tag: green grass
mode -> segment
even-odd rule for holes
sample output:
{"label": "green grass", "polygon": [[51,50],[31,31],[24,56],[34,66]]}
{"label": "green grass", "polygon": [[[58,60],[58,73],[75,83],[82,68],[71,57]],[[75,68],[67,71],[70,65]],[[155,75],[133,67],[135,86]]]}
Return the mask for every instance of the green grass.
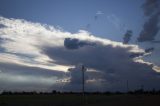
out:
{"label": "green grass", "polygon": [[160,95],[125,95],[127,94],[119,95],[86,95],[84,100],[81,95],[71,94],[57,94],[53,95],[1,95],[0,98],[0,106],[83,106],[81,105],[86,106],[160,106]]}

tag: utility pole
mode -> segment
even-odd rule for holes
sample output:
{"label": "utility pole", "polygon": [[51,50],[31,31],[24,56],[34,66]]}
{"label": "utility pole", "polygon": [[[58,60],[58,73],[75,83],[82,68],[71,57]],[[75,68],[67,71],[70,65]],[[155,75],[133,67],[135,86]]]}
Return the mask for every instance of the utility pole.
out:
{"label": "utility pole", "polygon": [[85,91],[84,88],[85,90],[84,85],[85,81],[84,76],[85,68],[83,64],[82,67],[82,95],[84,96]]}
{"label": "utility pole", "polygon": [[129,92],[129,88],[128,81],[127,79],[127,94]]}
{"label": "utility pole", "polygon": [[85,75],[84,77],[85,68],[83,64],[81,69],[82,73],[82,103],[84,106],[86,102],[85,97]]}

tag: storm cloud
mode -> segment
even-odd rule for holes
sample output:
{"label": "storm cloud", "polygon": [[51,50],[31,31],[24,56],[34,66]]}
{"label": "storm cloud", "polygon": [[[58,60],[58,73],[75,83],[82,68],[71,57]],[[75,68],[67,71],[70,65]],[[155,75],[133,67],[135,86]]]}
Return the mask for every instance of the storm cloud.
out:
{"label": "storm cloud", "polygon": [[[18,85],[19,89],[25,90],[24,84],[28,85],[32,85],[30,89],[37,89],[36,85],[38,84],[39,86],[38,90],[44,90],[50,89],[52,83],[52,89],[63,90],[72,90],[79,91],[81,85],[78,64],[84,64],[87,69],[85,75],[86,90],[92,91],[119,90],[124,90],[125,88],[123,84],[128,80],[130,82],[132,89],[136,89],[138,85],[142,84],[148,89],[156,88],[160,88],[157,84],[160,80],[159,73],[159,68],[152,63],[143,60],[143,55],[146,54],[145,50],[140,48],[138,45],[124,44],[121,42],[112,41],[107,39],[97,37],[93,35],[86,31],[82,30],[76,33],[65,32],[52,26],[45,25],[38,23],[29,22],[25,20],[15,19],[11,19],[0,17],[0,23],[6,27],[0,29],[0,36],[1,40],[0,51],[0,80],[1,78],[0,85],[7,85],[6,88],[12,82],[13,78],[17,85],[12,85],[14,89]],[[140,56],[138,55],[131,58],[130,55],[135,55],[138,54],[143,54]],[[8,77],[13,76],[8,80],[4,80]],[[19,82],[18,78],[24,78]],[[73,71],[68,71],[71,67]],[[32,83],[30,79],[35,80]],[[43,85],[42,89],[39,87]],[[30,88],[26,88],[27,91]]]}
{"label": "storm cloud", "polygon": [[94,46],[95,44],[90,42],[82,41],[78,40],[80,39],[72,38],[65,38],[64,42],[64,46],[68,49],[77,49],[84,46],[88,45],[89,46]]}
{"label": "storm cloud", "polygon": [[127,31],[124,36],[123,38],[123,42],[124,44],[128,44],[132,36],[132,32],[133,34],[132,30],[127,30]]}
{"label": "storm cloud", "polygon": [[146,54],[147,53],[155,51],[154,50],[154,48],[152,47],[150,48],[145,49]]}
{"label": "storm cloud", "polygon": [[142,6],[144,13],[144,14],[148,19],[144,24],[142,31],[141,31],[139,36],[138,39],[139,42],[150,41],[154,41],[156,36],[158,33],[160,29],[159,25],[160,15],[160,1],[158,0],[146,0],[146,1]]}

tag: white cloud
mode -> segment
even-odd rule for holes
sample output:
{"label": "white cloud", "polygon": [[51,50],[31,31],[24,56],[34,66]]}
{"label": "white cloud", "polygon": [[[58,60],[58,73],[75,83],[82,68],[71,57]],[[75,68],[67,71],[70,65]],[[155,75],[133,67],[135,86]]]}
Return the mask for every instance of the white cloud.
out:
{"label": "white cloud", "polygon": [[101,11],[97,11],[96,15],[100,15],[105,14]]}
{"label": "white cloud", "polygon": [[156,72],[160,72],[160,67],[155,65],[154,67],[153,65],[153,70],[158,71]]}
{"label": "white cloud", "polygon": [[[5,49],[5,53],[0,53],[1,57],[0,58],[2,62],[11,62],[19,64],[21,64],[29,66],[36,66],[38,67],[51,69],[55,66],[58,67],[54,63],[54,59],[50,59],[47,55],[42,53],[42,48],[49,47],[62,47],[64,42],[65,37],[76,38],[82,40],[84,40],[94,42],[99,42],[104,44],[105,45],[110,45],[114,47],[119,46],[123,48],[131,48],[132,52],[137,51],[135,50],[140,50],[137,46],[133,45],[123,45],[122,43],[118,42],[111,41],[106,39],[99,38],[89,34],[88,32],[81,30],[77,33],[73,34],[68,32],[64,32],[51,26],[39,24],[40,23],[34,23],[30,22],[20,19],[9,19],[2,17],[0,17],[0,24],[4,25],[5,27],[0,29],[0,36],[2,40],[3,38],[3,43],[1,43],[1,48]],[[60,71],[62,70],[62,67],[67,67],[68,66],[61,66]],[[52,61],[53,64],[49,63]]]}
{"label": "white cloud", "polygon": [[[98,86],[104,85],[104,82],[112,87],[117,87],[123,86],[119,82],[126,79],[130,79],[134,82],[141,78],[147,78],[143,75],[149,75],[145,73],[155,72],[152,70],[160,70],[150,63],[143,60],[143,56],[136,58],[131,58],[130,55],[135,54],[143,54],[146,52],[137,45],[125,45],[121,42],[112,41],[107,39],[100,38],[90,34],[89,32],[82,30],[76,33],[65,32],[59,29],[57,29],[52,26],[44,25],[39,23],[35,23],[19,19],[8,19],[0,16],[0,23],[6,27],[0,28],[0,64],[4,63],[7,64],[14,64],[27,67],[32,67],[41,69],[54,70],[66,72],[68,68],[81,63],[85,64],[88,68],[94,70],[86,73],[88,73],[88,77],[87,82],[95,82],[96,78],[98,83],[101,82]],[[69,50],[64,46],[64,42],[66,38],[70,38],[75,40],[76,45],[80,45],[79,49]],[[37,83],[35,79],[30,77],[26,77],[18,76],[18,78],[22,78],[21,82],[25,82],[29,78],[33,79]],[[46,79],[41,78],[43,83],[50,83],[50,81],[55,79],[50,79],[46,78]],[[78,77],[74,78],[75,73],[71,73],[71,75],[74,74],[71,78],[70,84],[72,84],[72,80],[79,80]],[[97,85],[92,83],[91,86],[95,86]],[[118,80],[120,81],[116,83],[113,81],[117,81]],[[137,79],[133,78],[137,75]],[[19,82],[17,79],[15,81]],[[79,86],[76,84],[77,88]],[[13,79],[15,78],[13,75]]]}

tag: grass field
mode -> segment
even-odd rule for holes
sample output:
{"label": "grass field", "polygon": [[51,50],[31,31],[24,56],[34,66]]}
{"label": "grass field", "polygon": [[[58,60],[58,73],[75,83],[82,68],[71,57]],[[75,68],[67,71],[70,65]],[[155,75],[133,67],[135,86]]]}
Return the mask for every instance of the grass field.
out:
{"label": "grass field", "polygon": [[87,95],[86,94],[85,99],[86,100],[82,99],[81,95],[71,94],[57,94],[53,95],[1,95],[0,98],[0,106],[160,106],[160,95],[129,95],[125,94],[121,95]]}

